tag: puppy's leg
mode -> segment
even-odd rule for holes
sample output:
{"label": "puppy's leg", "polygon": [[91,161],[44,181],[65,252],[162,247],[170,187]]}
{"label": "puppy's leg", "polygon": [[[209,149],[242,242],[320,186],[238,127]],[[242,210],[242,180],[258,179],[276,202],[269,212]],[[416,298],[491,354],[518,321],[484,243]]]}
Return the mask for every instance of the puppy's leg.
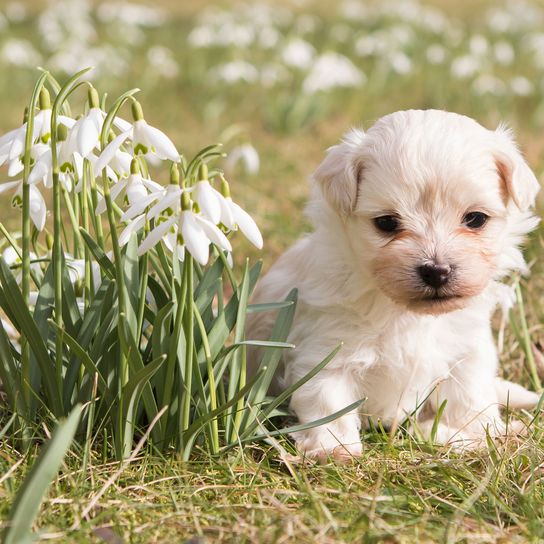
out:
{"label": "puppy's leg", "polygon": [[[466,358],[459,362],[451,369],[450,376],[439,384],[429,400],[436,411],[443,401],[447,401],[437,432],[436,441],[464,448],[477,448],[485,446],[487,433],[494,437],[503,436],[506,432],[506,426],[500,415],[500,407],[495,374],[497,364],[494,346],[490,344],[486,345],[482,343],[479,350],[471,356]],[[432,421],[425,421],[420,424],[420,429],[429,436],[432,428]],[[514,421],[511,430],[517,433],[517,425]]]}
{"label": "puppy's leg", "polygon": [[532,409],[537,405],[540,399],[540,395],[526,389],[520,385],[497,377],[495,384],[499,403],[505,406],[508,406],[515,409]]}
{"label": "puppy's leg", "polygon": [[[293,394],[290,406],[297,416],[301,423],[308,423],[326,417],[359,400],[358,389],[349,373],[323,370],[314,378],[305,384]],[[362,453],[362,446],[360,436],[360,418],[357,412],[353,411],[329,423],[293,434],[299,449],[310,457],[314,457],[321,461],[325,461],[329,455],[333,456],[337,462],[345,462]]]}

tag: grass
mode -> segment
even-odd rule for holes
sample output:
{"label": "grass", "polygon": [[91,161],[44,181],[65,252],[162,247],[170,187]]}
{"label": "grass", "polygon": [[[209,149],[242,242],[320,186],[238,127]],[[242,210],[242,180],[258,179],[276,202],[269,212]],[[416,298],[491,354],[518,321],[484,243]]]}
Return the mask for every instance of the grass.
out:
{"label": "grass", "polygon": [[[69,454],[40,511],[36,529],[41,539],[62,542],[182,542],[186,540],[209,542],[532,542],[544,541],[544,425],[538,416],[532,423],[527,438],[511,439],[488,452],[459,454],[403,436],[392,437],[376,432],[364,435],[364,456],[347,467],[296,464],[284,456],[283,448],[295,453],[286,439],[275,445],[255,445],[214,459],[201,455],[185,464],[173,454],[164,456],[145,448],[124,467],[112,462],[107,448],[96,445],[86,471],[82,470],[81,455],[77,447]],[[181,39],[194,24],[200,9],[210,5],[209,0],[187,3],[164,0],[160,3],[173,14],[163,28],[149,30],[148,43],[169,44],[181,65],[181,76],[168,81],[146,76],[141,64],[135,63],[119,83],[121,89],[138,86],[143,88],[142,102],[152,121],[170,134],[187,155],[220,136],[236,123],[261,153],[261,171],[256,177],[237,169],[236,174],[247,189],[237,199],[257,217],[265,238],[264,269],[308,227],[301,212],[308,193],[306,180],[328,146],[333,144],[350,125],[362,123],[366,126],[383,113],[409,107],[441,107],[464,112],[491,126],[503,118],[515,127],[530,163],[538,174],[544,167],[540,92],[528,97],[474,97],[463,82],[425,68],[406,79],[392,78],[376,91],[339,90],[320,104],[319,116],[289,130],[270,122],[281,115],[281,102],[293,89],[262,89],[257,86],[215,86],[205,79],[201,64],[204,54],[188,50]],[[544,285],[542,230],[532,235],[527,252],[534,268],[530,278],[522,281],[531,350],[542,378],[544,374],[544,311],[541,302]],[[513,309],[510,322],[495,318],[503,374],[515,381],[530,385],[519,309]],[[24,457],[4,443],[0,447],[0,519],[6,520],[11,502],[35,459],[34,453]],[[0,96],[3,100],[1,128],[7,130],[20,121],[14,114],[21,111],[35,74],[12,68],[0,86]],[[432,2],[478,31],[478,20],[491,2],[437,2]],[[312,4],[326,26],[335,23],[338,15],[328,1]],[[34,9],[29,20],[15,27],[14,34],[32,39]],[[239,51],[215,52],[221,59],[236,57]],[[244,244],[236,255],[258,255]],[[527,67],[522,63],[504,69],[504,74]],[[83,514],[103,490],[93,509]],[[3,221],[16,226],[14,215]]]}

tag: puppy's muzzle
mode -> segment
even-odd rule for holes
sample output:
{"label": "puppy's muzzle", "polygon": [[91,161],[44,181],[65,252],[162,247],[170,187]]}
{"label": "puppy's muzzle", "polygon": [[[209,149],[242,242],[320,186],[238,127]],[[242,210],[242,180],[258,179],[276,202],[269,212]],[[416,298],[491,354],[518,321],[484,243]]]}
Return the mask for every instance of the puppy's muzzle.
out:
{"label": "puppy's muzzle", "polygon": [[451,265],[432,263],[419,266],[417,270],[420,277],[424,284],[435,289],[445,286],[449,282],[451,275]]}

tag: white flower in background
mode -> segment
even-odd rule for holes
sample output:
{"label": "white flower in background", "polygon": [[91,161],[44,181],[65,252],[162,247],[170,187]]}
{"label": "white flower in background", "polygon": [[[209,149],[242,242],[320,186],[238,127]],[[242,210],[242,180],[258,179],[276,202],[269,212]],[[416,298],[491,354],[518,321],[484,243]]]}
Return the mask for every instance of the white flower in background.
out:
{"label": "white flower in background", "polygon": [[453,60],[451,67],[451,72],[453,76],[459,79],[467,79],[472,77],[481,69],[481,65],[479,60],[473,56],[469,55],[464,55]]}
{"label": "white flower in background", "polygon": [[476,56],[483,56],[488,52],[489,44],[486,38],[482,35],[476,34],[471,37],[469,41],[469,48],[471,53]]}
{"label": "white flower in background", "polygon": [[438,44],[432,44],[427,48],[426,53],[426,57],[428,61],[432,64],[440,64],[444,62],[446,57],[446,49],[442,45]]}
{"label": "white flower in background", "polygon": [[390,60],[392,69],[397,73],[403,75],[407,74],[411,71],[412,67],[412,62],[410,58],[406,54],[402,52],[397,52],[391,56]]}
{"label": "white flower in background", "polygon": [[308,93],[313,93],[321,91],[327,91],[337,87],[358,87],[364,84],[366,80],[366,76],[346,57],[338,53],[330,52],[321,55],[317,59],[303,83],[303,90]]}
{"label": "white flower in background", "polygon": [[232,173],[234,170],[237,163],[242,163],[247,173],[254,174],[258,173],[260,166],[260,159],[257,151],[249,142],[236,147],[229,153],[225,163],[225,170]]}
{"label": "white flower in background", "polygon": [[97,9],[97,16],[102,22],[126,25],[148,27],[158,27],[164,24],[166,20],[166,14],[161,10],[157,8],[134,3],[124,2],[115,3],[107,2],[102,2]]}
{"label": "white flower in background", "polygon": [[0,54],[3,60],[8,63],[13,65],[20,66],[34,67],[42,61],[41,56],[39,53],[29,41],[20,39],[11,38],[5,41]]}
{"label": "white flower in background", "polygon": [[[44,199],[36,185],[29,185],[30,190],[29,195],[30,207],[29,214],[32,221],[38,230],[42,231],[45,225],[47,209]],[[23,201],[22,195],[23,185],[23,180],[16,180],[0,184],[0,195],[15,188],[14,194],[11,200],[12,206],[17,208],[21,208]]]}
{"label": "white flower in background", "polygon": [[9,21],[16,23],[20,23],[24,21],[27,17],[27,10],[23,2],[18,1],[14,1],[8,3],[5,8],[5,14]]}
{"label": "white flower in background", "polygon": [[177,63],[174,58],[172,50],[166,47],[160,46],[154,46],[148,49],[147,56],[148,61],[159,75],[168,78],[176,78],[179,74],[179,68]]}
{"label": "white flower in background", "polygon": [[300,39],[296,39],[289,42],[283,49],[281,53],[281,58],[286,65],[301,69],[307,69],[311,64],[315,55],[315,49],[311,44],[304,40]]}
{"label": "white flower in background", "polygon": [[212,74],[218,79],[230,84],[241,82],[252,83],[256,82],[259,78],[259,72],[254,65],[245,61],[240,60],[236,61],[233,61],[216,66],[212,70]]}
{"label": "white flower in background", "polygon": [[497,96],[503,95],[506,90],[506,86],[503,81],[499,78],[495,76],[488,74],[482,74],[475,79],[471,86],[475,93],[479,95],[490,94]]}
{"label": "white flower in background", "polygon": [[267,26],[262,28],[258,34],[258,40],[260,46],[266,49],[271,49],[275,47],[278,43],[280,39],[280,33],[272,26]]}
{"label": "white flower in background", "polygon": [[265,87],[272,87],[277,84],[283,82],[290,80],[291,73],[281,64],[273,64],[269,63],[262,66],[260,72],[260,80],[261,84]]}
{"label": "white flower in background", "polygon": [[497,62],[502,65],[511,65],[515,58],[515,53],[513,48],[511,44],[503,40],[496,43],[494,47],[494,56]]}
{"label": "white flower in background", "polygon": [[131,135],[133,144],[134,154],[141,153],[145,155],[150,154],[154,155],[163,160],[169,160],[176,162],[180,162],[180,155],[175,146],[168,136],[158,129],[150,125],[145,121],[141,107],[136,100],[132,105],[132,109],[134,121]]}
{"label": "white flower in background", "polygon": [[531,95],[534,91],[534,86],[532,82],[527,78],[522,76],[518,76],[510,79],[510,88],[512,89],[513,93],[519,96],[526,96]]}

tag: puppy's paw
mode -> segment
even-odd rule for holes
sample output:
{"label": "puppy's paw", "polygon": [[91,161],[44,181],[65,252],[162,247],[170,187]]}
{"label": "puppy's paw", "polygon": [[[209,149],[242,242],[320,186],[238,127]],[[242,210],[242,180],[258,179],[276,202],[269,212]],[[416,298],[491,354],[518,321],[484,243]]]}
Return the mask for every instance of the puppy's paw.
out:
{"label": "puppy's paw", "polygon": [[341,465],[349,464],[357,460],[362,454],[362,443],[360,442],[356,444],[339,444],[333,449],[320,447],[310,450],[305,450],[304,453],[305,457],[316,461],[321,464],[325,464],[332,462]]}

